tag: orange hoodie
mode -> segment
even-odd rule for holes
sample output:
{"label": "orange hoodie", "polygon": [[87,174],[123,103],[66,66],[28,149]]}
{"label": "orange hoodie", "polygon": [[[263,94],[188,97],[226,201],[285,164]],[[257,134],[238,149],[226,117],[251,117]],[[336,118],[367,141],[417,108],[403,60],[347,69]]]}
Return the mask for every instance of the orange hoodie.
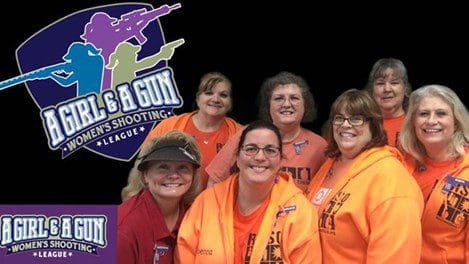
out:
{"label": "orange hoodie", "polygon": [[[275,254],[276,260],[285,263],[321,263],[321,251],[317,226],[318,217],[314,208],[295,185],[287,173],[279,172],[279,181],[272,187],[270,201],[268,205],[253,246],[250,263],[258,263],[265,261],[272,263],[264,259]],[[199,195],[186,214],[179,231],[175,256],[175,263],[234,263],[234,232],[233,221],[234,207],[233,209],[235,187],[238,183],[238,177],[236,173],[226,181],[216,184]]]}
{"label": "orange hoodie", "polygon": [[[394,148],[386,146],[367,150],[357,156],[347,171],[330,192],[318,209],[319,215],[319,227],[324,263],[419,263],[421,248],[421,231],[420,218],[423,208],[423,198],[417,183],[397,158],[401,154]],[[310,201],[316,196],[333,163],[333,158],[328,158],[311,182],[308,197]]]}
{"label": "orange hoodie", "polygon": [[[469,227],[468,223],[469,215],[469,153],[467,148],[466,153],[464,157],[461,161],[451,165],[444,177],[438,180],[426,202],[424,212],[422,218],[422,224],[423,242],[421,263],[469,263]],[[419,170],[416,164],[413,160],[409,159],[407,163],[409,170],[413,172],[414,176],[423,176],[420,174],[431,174],[431,170]]]}

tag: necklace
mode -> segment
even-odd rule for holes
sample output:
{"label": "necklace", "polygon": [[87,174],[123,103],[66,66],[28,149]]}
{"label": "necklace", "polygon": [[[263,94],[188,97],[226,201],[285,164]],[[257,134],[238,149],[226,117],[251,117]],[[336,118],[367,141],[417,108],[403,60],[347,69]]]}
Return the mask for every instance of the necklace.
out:
{"label": "necklace", "polygon": [[282,136],[282,143],[288,143],[294,140],[299,136],[301,132],[301,128],[299,128],[298,131],[296,131],[294,135],[289,137],[287,140],[283,134]]}
{"label": "necklace", "polygon": [[341,161],[340,160],[339,158],[335,158],[335,159],[332,164],[330,169],[329,170],[327,174],[327,177],[330,178],[334,175],[335,171],[334,167],[336,167],[337,163]]}

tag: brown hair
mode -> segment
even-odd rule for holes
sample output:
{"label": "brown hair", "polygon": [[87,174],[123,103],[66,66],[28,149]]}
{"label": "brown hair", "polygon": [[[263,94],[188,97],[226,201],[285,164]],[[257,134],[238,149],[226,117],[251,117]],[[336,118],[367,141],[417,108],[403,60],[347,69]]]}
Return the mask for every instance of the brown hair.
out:
{"label": "brown hair", "polygon": [[343,93],[336,99],[331,107],[327,128],[327,135],[330,140],[325,152],[326,156],[331,157],[336,157],[340,155],[340,151],[333,135],[332,121],[335,115],[340,114],[340,111],[345,107],[346,112],[351,115],[363,115],[369,124],[371,135],[371,141],[362,148],[361,152],[367,149],[374,147],[383,146],[387,143],[387,136],[384,129],[382,116],[379,107],[372,97],[366,91],[354,89],[349,89]]}
{"label": "brown hair", "polygon": [[[203,93],[207,91],[211,91],[217,84],[221,82],[225,82],[229,88],[230,96],[231,100],[232,98],[232,84],[230,80],[224,74],[217,72],[210,72],[203,75],[200,81],[197,93],[196,94],[196,99],[194,103],[194,107],[197,107],[196,102],[199,96]],[[228,110],[231,110],[232,104],[231,102],[230,109]]]}
{"label": "brown hair", "polygon": [[274,90],[280,85],[295,84],[299,86],[304,102],[304,109],[305,111],[301,122],[312,122],[316,119],[317,113],[316,106],[314,98],[306,81],[301,77],[292,73],[284,71],[279,73],[276,75],[265,80],[261,87],[258,95],[259,111],[259,118],[263,120],[272,122],[270,111],[270,101]]}

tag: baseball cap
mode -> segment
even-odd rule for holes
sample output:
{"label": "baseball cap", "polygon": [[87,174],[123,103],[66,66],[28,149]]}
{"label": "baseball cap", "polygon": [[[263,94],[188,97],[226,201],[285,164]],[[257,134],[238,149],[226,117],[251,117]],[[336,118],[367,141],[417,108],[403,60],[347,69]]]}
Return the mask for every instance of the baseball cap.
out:
{"label": "baseball cap", "polygon": [[194,151],[189,144],[183,141],[175,139],[161,141],[156,143],[151,152],[144,156],[142,161],[137,167],[139,171],[144,171],[150,161],[184,161],[193,164],[196,168],[200,168],[200,163],[197,159]]}

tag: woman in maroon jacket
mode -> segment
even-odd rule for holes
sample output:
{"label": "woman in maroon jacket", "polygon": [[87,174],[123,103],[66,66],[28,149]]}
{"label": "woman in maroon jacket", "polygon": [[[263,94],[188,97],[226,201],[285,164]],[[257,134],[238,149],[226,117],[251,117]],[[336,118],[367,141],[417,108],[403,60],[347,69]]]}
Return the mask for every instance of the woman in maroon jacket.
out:
{"label": "woman in maroon jacket", "polygon": [[173,252],[180,223],[188,206],[194,199],[200,191],[200,182],[199,178],[201,159],[201,155],[196,143],[192,137],[180,131],[173,131],[153,139],[145,147],[131,172],[132,175],[138,175],[138,177],[129,177],[128,185],[122,190],[123,203],[118,207],[118,263],[126,264],[133,263],[172,263]]}

